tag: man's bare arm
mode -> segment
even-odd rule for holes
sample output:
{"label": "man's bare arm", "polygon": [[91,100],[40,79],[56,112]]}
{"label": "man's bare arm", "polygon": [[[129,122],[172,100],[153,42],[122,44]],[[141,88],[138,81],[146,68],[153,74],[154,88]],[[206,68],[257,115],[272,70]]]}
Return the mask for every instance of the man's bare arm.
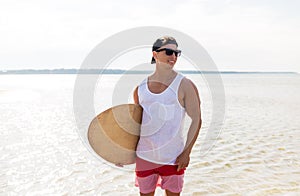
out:
{"label": "man's bare arm", "polygon": [[139,104],[138,91],[138,87],[136,87],[133,94],[134,103],[137,104]]}
{"label": "man's bare arm", "polygon": [[183,168],[187,167],[189,163],[190,158],[190,154],[199,134],[202,122],[201,117],[200,100],[197,88],[196,87],[190,80],[184,78],[182,87],[184,90],[184,106],[186,111],[188,115],[191,119],[192,121],[189,128],[188,133],[186,144],[184,151],[177,157],[176,163],[178,166],[178,171]]}

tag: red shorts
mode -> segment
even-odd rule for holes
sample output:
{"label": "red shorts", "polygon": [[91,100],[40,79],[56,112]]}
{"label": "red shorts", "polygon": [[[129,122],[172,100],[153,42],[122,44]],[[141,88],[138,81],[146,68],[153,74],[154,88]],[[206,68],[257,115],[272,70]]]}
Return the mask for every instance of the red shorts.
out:
{"label": "red shorts", "polygon": [[140,187],[140,192],[146,194],[155,191],[155,190],[157,186],[161,186],[162,189],[166,189],[172,192],[177,193],[178,193],[182,191],[184,173],[185,169],[181,169],[180,171],[177,171],[177,165],[162,165],[149,162],[144,160],[137,157],[136,162],[136,186]]}

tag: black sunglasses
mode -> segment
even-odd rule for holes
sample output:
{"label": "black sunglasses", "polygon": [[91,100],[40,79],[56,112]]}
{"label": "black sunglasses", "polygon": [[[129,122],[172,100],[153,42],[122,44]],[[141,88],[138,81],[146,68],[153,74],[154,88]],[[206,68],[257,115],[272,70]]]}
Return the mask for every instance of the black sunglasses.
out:
{"label": "black sunglasses", "polygon": [[175,50],[167,48],[164,48],[156,50],[156,52],[165,51],[166,55],[170,56],[174,54],[172,53],[175,53],[175,56],[178,57],[181,55],[181,50]]}

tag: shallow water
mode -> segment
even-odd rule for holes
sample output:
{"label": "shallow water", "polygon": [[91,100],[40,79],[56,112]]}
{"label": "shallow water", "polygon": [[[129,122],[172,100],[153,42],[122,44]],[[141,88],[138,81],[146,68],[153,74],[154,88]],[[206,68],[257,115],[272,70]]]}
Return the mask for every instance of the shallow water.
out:
{"label": "shallow water", "polygon": [[[199,89],[202,102],[203,128],[193,150],[190,165],[186,172],[183,195],[300,195],[300,75],[227,74],[222,76],[226,95],[225,100],[226,108],[225,119],[218,137],[210,138],[215,146],[205,153],[201,153],[202,144],[206,142],[206,137],[211,118],[213,104],[210,93],[210,89],[200,75],[187,75],[195,82]],[[0,75],[0,130],[1,138],[0,153],[0,195],[137,195],[138,190],[134,185],[134,173],[129,169],[119,169],[103,162],[90,153],[82,139],[82,133],[78,131],[73,112],[73,89],[76,75]],[[95,108],[97,113],[111,104],[112,89],[119,76],[115,75],[107,75],[101,79],[96,95]],[[158,188],[156,195],[162,195],[162,191]],[[106,97],[101,97],[105,91]]]}

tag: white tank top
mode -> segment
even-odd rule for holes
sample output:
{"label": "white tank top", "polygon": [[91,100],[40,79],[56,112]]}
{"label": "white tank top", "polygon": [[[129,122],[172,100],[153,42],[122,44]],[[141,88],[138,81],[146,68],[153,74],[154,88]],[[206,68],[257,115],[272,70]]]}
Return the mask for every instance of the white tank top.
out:
{"label": "white tank top", "polygon": [[137,156],[143,159],[154,163],[174,165],[177,157],[181,154],[185,146],[186,138],[183,133],[183,127],[185,114],[185,110],[178,101],[178,90],[183,77],[179,72],[170,85],[162,93],[156,94],[151,92],[148,87],[146,78],[138,87],[139,104],[143,107],[143,113],[140,138],[137,148]]}

